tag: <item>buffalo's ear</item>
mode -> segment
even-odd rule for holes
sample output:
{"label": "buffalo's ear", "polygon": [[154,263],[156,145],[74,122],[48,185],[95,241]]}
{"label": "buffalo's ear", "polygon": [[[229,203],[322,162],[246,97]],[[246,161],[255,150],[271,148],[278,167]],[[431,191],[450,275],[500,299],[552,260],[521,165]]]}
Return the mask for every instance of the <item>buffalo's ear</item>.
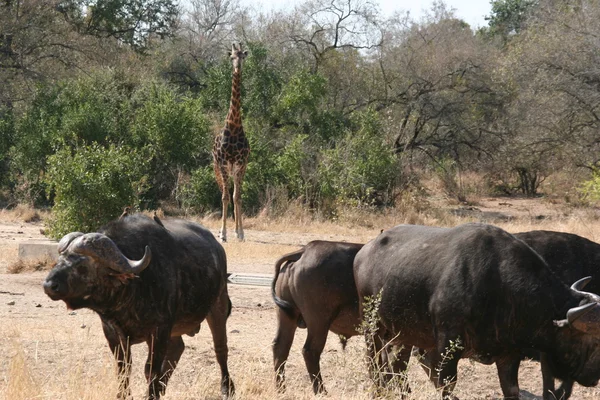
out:
{"label": "buffalo's ear", "polygon": [[114,278],[114,282],[115,286],[119,286],[119,284],[124,285],[128,285],[129,281],[133,279],[138,278],[138,276],[132,273],[120,273],[122,274],[116,273],[110,273],[109,275]]}
{"label": "buffalo's ear", "polygon": [[570,326],[580,331],[594,335],[600,336],[600,304],[594,302],[569,309],[567,313],[567,319],[559,321],[554,321],[554,324],[559,327]]}

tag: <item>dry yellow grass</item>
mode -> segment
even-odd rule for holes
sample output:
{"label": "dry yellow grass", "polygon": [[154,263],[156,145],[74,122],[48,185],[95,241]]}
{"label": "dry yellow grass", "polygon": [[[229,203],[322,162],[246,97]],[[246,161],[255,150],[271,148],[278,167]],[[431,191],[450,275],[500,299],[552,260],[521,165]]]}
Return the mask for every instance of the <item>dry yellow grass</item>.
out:
{"label": "dry yellow grass", "polygon": [[23,259],[19,258],[9,264],[6,270],[7,273],[14,274],[26,272],[44,271],[52,269],[55,264],[55,262],[50,256],[46,255],[38,258],[33,258]]}
{"label": "dry yellow grass", "polygon": [[20,204],[15,207],[10,209],[4,209],[0,210],[0,221],[21,222],[29,223],[41,221],[46,215],[47,217],[48,212],[35,209],[27,205]]}

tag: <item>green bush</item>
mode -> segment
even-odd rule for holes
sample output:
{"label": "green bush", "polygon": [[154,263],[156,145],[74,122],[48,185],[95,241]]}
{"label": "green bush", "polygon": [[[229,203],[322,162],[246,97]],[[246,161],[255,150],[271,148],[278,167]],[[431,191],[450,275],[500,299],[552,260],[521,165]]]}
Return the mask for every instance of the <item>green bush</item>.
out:
{"label": "green bush", "polygon": [[592,176],[586,181],[582,185],[580,190],[585,198],[591,201],[600,201],[600,168],[594,168],[592,172]]}
{"label": "green bush", "polygon": [[221,208],[221,193],[216,181],[214,172],[212,166],[205,166],[192,172],[190,179],[182,186],[177,195],[177,199],[183,209],[187,211],[191,211],[200,213]]}
{"label": "green bush", "polygon": [[140,104],[136,109],[131,128],[133,141],[136,148],[143,148],[149,160],[149,173],[150,179],[148,192],[143,194],[143,199],[146,207],[153,208],[157,206],[160,199],[169,198],[173,193],[181,173],[189,173],[200,166],[208,165],[211,161],[209,125],[200,107],[200,101],[184,96],[179,95],[167,86],[155,83],[151,83],[137,91],[134,102]]}
{"label": "green bush", "polygon": [[253,132],[248,132],[248,138],[250,142],[251,151],[245,177],[242,184],[242,194],[243,212],[250,214],[258,212],[265,203],[267,190],[268,186],[276,186],[283,181],[283,177],[277,165],[276,159],[273,155],[273,150],[268,144],[254,139]]}
{"label": "green bush", "polygon": [[15,128],[15,119],[12,110],[0,108],[0,189],[5,188],[10,182],[8,165],[9,167],[9,150],[13,144]]}
{"label": "green bush", "polygon": [[308,144],[308,135],[298,135],[285,147],[277,159],[278,167],[285,178],[286,186],[289,196],[295,198],[302,196],[309,197],[310,189],[310,172],[306,170],[310,168],[311,152],[307,150]]}
{"label": "green bush", "polygon": [[19,200],[32,205],[36,205],[47,200],[46,187],[43,178],[46,169],[47,157],[54,152],[58,145],[63,108],[57,100],[61,90],[59,86],[52,88],[39,88],[31,105],[27,108],[25,114],[15,122],[14,142],[10,150],[10,170],[16,185],[14,196]]}
{"label": "green bush", "polygon": [[53,216],[49,223],[49,233],[51,237],[58,238],[71,231],[93,231],[109,221],[119,216],[126,205],[137,209],[139,194],[145,187],[145,160],[137,150],[127,147],[118,147],[111,145],[107,148],[95,145],[78,147],[74,152],[67,148],[62,149],[48,159],[49,166],[46,181],[55,194]]}
{"label": "green bush", "polygon": [[72,146],[96,143],[105,145],[109,143],[130,144],[128,132],[132,122],[130,101],[132,84],[126,81],[125,77],[112,70],[99,70],[95,74],[66,83],[56,99],[60,112],[55,114],[60,120],[60,139],[63,145]]}
{"label": "green bush", "polygon": [[375,113],[369,111],[362,113],[357,113],[353,122],[358,128],[356,132],[347,132],[345,139],[337,142],[337,147],[323,152],[321,161],[317,172],[318,176],[320,201],[325,204],[336,201],[349,202],[358,205],[384,205],[391,204],[399,169],[398,161],[389,146],[381,139],[379,122]]}

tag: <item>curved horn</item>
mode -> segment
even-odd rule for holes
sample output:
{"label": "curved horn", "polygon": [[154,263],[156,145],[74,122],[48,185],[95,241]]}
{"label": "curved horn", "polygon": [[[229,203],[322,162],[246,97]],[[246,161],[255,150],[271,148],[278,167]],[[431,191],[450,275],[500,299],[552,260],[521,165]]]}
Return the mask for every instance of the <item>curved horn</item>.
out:
{"label": "curved horn", "polygon": [[567,320],[571,325],[575,323],[578,319],[593,309],[596,305],[595,303],[589,303],[584,305],[573,308],[568,310],[567,315]]}
{"label": "curved horn", "polygon": [[63,237],[59,242],[58,247],[58,252],[59,254],[63,254],[67,249],[70,243],[75,239],[85,234],[81,232],[71,232]]}
{"label": "curved horn", "polygon": [[593,277],[590,276],[580,279],[571,285],[571,289],[578,291],[582,291],[585,287],[592,279],[592,278]]}
{"label": "curved horn", "polygon": [[600,304],[594,302],[569,309],[567,313],[567,319],[553,322],[555,326],[562,327],[570,326],[580,331],[596,336],[600,336]]}
{"label": "curved horn", "polygon": [[148,266],[151,260],[151,251],[148,245],[145,249],[144,257],[138,261],[131,260],[124,256],[120,249],[117,246],[108,236],[98,233],[88,233],[76,239],[71,246],[71,251],[88,256],[106,263],[109,268],[121,273],[128,273],[139,274]]}

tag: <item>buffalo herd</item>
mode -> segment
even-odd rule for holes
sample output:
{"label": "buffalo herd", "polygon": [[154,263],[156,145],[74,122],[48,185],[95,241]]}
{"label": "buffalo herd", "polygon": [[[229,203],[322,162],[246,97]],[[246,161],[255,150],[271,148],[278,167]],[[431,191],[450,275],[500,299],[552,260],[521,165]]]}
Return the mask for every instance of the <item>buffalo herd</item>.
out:
{"label": "buffalo herd", "polygon": [[[416,356],[443,399],[453,399],[459,359],[468,358],[496,366],[504,399],[519,399],[518,370],[521,359],[532,358],[541,362],[544,400],[570,398],[575,381],[584,386],[595,386],[600,378],[600,295],[600,245],[576,235],[543,230],[512,234],[492,225],[472,223],[450,228],[402,225],[385,230],[367,244],[325,241],[314,241],[276,261],[271,293],[276,306],[278,326],[272,348],[276,388],[285,390],[284,369],[297,328],[308,330],[302,353],[315,394],[325,391],[319,363],[329,331],[339,335],[343,345],[352,336],[363,335],[368,339],[367,352],[371,376],[381,388],[404,371],[411,356]],[[195,336],[204,320],[209,324],[221,373],[221,393],[224,399],[234,396],[234,385],[228,371],[226,322],[232,308],[227,289],[227,263],[224,249],[207,229],[190,221],[127,214],[92,233],[70,232],[58,243],[59,258],[42,285],[51,300],[63,300],[69,309],[89,308],[99,314],[104,334],[116,360],[121,381],[118,398],[129,398],[130,345],[145,342],[149,348],[145,368],[149,399],[159,399],[184,350],[183,335]]]}

